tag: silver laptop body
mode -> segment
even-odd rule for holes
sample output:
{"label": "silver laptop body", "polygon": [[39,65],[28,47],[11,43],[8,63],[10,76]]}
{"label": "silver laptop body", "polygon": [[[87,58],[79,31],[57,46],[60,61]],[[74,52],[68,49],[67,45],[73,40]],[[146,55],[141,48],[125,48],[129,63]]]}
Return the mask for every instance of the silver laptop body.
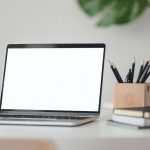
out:
{"label": "silver laptop body", "polygon": [[87,123],[93,121],[99,117],[100,113],[102,86],[104,62],[105,50],[105,44],[100,44],[95,44],[10,44],[7,46],[5,63],[3,77],[0,107],[0,124],[10,124],[33,125],[46,125],[69,126],[75,126]]}

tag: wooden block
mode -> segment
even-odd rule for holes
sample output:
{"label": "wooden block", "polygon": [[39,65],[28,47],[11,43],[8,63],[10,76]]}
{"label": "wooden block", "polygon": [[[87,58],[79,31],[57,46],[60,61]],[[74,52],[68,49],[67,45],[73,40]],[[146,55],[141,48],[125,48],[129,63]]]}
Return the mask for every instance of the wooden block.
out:
{"label": "wooden block", "polygon": [[139,107],[150,106],[150,83],[116,83],[114,87],[114,98],[113,107],[116,108],[126,108]]}

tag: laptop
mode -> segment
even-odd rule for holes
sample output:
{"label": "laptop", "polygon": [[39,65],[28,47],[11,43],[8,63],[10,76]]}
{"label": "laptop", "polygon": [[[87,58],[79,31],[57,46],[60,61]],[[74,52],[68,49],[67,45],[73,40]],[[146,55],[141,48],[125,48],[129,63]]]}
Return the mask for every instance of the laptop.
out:
{"label": "laptop", "polygon": [[100,113],[102,86],[104,62],[105,48],[105,44],[10,44],[7,46],[2,85],[0,107],[0,124],[41,125],[71,126],[76,126],[90,122],[95,120],[99,117]]}

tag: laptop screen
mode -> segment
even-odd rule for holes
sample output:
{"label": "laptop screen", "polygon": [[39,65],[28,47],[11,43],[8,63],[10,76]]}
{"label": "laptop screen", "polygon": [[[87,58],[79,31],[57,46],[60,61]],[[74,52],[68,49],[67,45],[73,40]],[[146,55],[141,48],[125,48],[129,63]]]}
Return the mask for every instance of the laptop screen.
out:
{"label": "laptop screen", "polygon": [[48,44],[47,45],[41,44],[33,44],[25,45],[19,44],[17,45],[8,45],[6,57],[5,69],[1,99],[1,109],[8,110],[33,110],[56,111],[79,111],[98,112],[99,110],[101,92],[104,52],[104,44],[67,44],[60,44],[56,45]]}

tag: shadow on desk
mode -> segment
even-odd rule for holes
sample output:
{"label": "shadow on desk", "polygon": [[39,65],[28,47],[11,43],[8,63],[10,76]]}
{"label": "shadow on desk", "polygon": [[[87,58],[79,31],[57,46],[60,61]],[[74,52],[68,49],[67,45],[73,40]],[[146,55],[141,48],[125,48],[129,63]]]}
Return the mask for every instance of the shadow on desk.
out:
{"label": "shadow on desk", "polygon": [[0,139],[0,150],[54,150],[54,145],[48,142],[42,140],[26,139]]}

